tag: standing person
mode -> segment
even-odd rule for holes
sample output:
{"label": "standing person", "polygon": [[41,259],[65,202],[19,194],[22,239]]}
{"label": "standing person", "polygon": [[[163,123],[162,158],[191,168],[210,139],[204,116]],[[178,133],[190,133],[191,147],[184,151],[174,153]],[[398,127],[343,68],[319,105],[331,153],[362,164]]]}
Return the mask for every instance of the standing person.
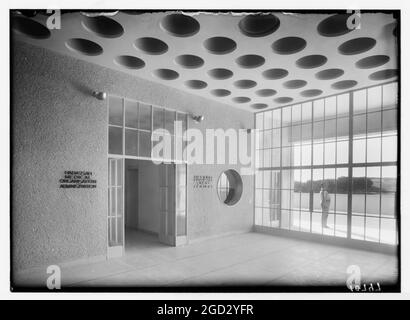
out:
{"label": "standing person", "polygon": [[320,194],[322,213],[322,227],[326,228],[330,228],[329,227],[327,224],[328,215],[330,206],[330,202],[331,200],[327,190],[326,189],[324,184],[322,182],[321,187]]}

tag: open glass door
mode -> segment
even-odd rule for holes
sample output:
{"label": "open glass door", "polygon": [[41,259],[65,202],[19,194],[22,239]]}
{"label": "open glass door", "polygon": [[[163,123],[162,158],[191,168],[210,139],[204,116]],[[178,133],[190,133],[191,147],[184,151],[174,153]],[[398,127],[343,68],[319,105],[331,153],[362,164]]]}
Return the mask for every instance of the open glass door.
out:
{"label": "open glass door", "polygon": [[161,242],[172,246],[176,246],[186,244],[187,240],[186,211],[186,164],[165,163],[160,165],[160,171],[161,183],[160,187],[161,193],[160,229],[159,238]]}
{"label": "open glass door", "polygon": [[124,250],[124,204],[124,186],[123,182],[124,170],[124,160],[122,159],[109,158],[108,161],[109,172],[108,183],[108,230],[108,245],[107,254],[108,258],[117,257],[122,255]]}

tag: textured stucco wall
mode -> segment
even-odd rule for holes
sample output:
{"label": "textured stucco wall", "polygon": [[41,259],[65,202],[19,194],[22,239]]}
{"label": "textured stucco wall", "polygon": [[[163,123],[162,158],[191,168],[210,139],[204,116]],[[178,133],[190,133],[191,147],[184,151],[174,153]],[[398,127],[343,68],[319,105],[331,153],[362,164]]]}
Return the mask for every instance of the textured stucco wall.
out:
{"label": "textured stucco wall", "polygon": [[[209,128],[253,128],[253,114],[243,111],[158,84],[20,42],[13,44],[12,75],[12,107],[13,171],[12,200],[13,266],[14,270],[102,255],[106,255],[107,175],[107,126],[106,101],[99,101],[90,96],[94,89],[137,100],[186,112],[205,115],[205,120],[200,124],[189,124],[202,130]],[[225,233],[250,230],[252,225],[252,208],[253,180],[251,176],[244,177],[244,195],[235,207],[228,207],[221,203],[216,194],[216,183],[220,173],[231,165],[192,165],[188,170],[188,236],[191,240]],[[64,190],[57,187],[64,170],[91,170],[97,180],[97,189]],[[192,175],[213,175],[215,188],[209,190],[192,189]]]}

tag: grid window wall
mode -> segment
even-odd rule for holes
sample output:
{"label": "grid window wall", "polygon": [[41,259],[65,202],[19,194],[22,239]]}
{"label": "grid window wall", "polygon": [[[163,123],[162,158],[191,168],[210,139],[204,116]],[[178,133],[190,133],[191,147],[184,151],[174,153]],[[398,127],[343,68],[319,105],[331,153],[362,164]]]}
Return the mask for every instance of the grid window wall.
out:
{"label": "grid window wall", "polygon": [[[258,135],[256,146],[258,168],[255,180],[255,224],[259,226],[272,227],[389,244],[398,244],[397,221],[397,152],[398,148],[397,119],[397,82],[387,84],[258,113],[254,116]],[[331,198],[327,221],[328,227],[323,226],[320,190],[322,183]]]}

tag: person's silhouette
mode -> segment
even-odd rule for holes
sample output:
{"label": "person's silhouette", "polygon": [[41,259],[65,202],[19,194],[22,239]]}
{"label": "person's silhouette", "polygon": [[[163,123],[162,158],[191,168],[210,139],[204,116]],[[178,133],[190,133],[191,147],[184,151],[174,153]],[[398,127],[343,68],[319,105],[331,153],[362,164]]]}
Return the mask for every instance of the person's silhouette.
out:
{"label": "person's silhouette", "polygon": [[331,200],[327,190],[326,189],[324,184],[322,182],[321,187],[320,194],[322,213],[322,227],[329,228],[328,224],[327,226],[327,221],[329,212],[330,202]]}

